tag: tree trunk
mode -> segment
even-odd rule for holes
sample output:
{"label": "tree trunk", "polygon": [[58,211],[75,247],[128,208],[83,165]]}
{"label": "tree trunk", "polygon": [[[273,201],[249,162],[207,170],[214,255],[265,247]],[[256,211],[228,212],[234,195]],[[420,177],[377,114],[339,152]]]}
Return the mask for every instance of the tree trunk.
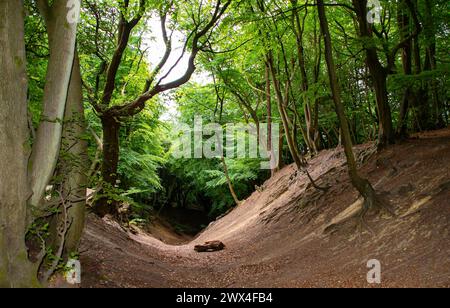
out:
{"label": "tree trunk", "polygon": [[[400,109],[399,120],[397,130],[397,136],[401,139],[406,138],[408,134],[407,131],[407,124],[408,112],[411,105],[411,98],[412,90],[409,86],[405,91],[401,102]],[[397,19],[398,25],[400,32],[400,40],[403,41],[411,34],[410,20],[409,16],[407,12],[407,3],[403,0],[397,3]],[[402,51],[402,59],[403,71],[405,75],[412,75],[412,37],[404,44]]]}
{"label": "tree trunk", "polygon": [[[395,143],[395,133],[393,128],[391,111],[389,104],[387,86],[387,79],[388,73],[381,63],[379,59],[376,47],[375,47],[370,44],[366,44],[365,48],[366,54],[366,62],[370,72],[375,90],[379,119],[379,148]],[[353,5],[357,13],[360,32],[360,37],[364,39],[372,39],[373,36],[370,30],[367,18],[367,0],[353,0]]]}
{"label": "tree trunk", "polygon": [[[118,119],[105,113],[101,118],[103,131],[103,151],[102,168],[101,172],[104,185],[103,189],[103,193],[112,192],[116,186],[118,178],[119,148],[119,141],[120,123]],[[99,199],[95,207],[95,213],[102,217],[108,214],[116,214],[116,203],[110,198],[106,196]]]}
{"label": "tree trunk", "polygon": [[325,43],[325,54],[330,80],[330,85],[332,90],[336,111],[341,125],[342,139],[347,160],[349,174],[353,185],[361,194],[365,200],[365,208],[368,209],[374,204],[376,196],[373,188],[369,181],[361,177],[358,172],[355,157],[353,151],[353,146],[349,126],[344,107],[341,100],[341,95],[336,71],[333,56],[332,44],[323,0],[318,0],[317,2],[318,6],[319,18],[322,31]]}
{"label": "tree trunk", "polygon": [[30,149],[27,119],[27,82],[24,31],[24,9],[22,1],[12,0],[1,0],[0,5],[0,77],[2,84],[0,92],[0,180],[0,287],[30,287],[39,286],[37,280],[37,268],[29,260],[25,243],[27,207],[27,200],[31,193],[27,177],[27,165]]}
{"label": "tree trunk", "polygon": [[305,140],[308,145],[311,154],[313,155],[317,155],[318,151],[316,133],[317,135],[315,124],[315,115],[312,114],[312,109],[310,104],[307,99],[306,99],[304,111],[305,112],[306,130],[306,139],[308,140]]}
{"label": "tree trunk", "polygon": [[231,180],[226,162],[224,155],[223,156],[222,154],[221,159],[223,165],[224,171],[229,189],[234,201],[238,207],[241,203],[241,202],[237,196],[236,191],[235,193],[234,187]]}
{"label": "tree trunk", "polygon": [[[423,131],[431,128],[430,121],[430,107],[428,93],[428,89],[427,85],[421,84],[414,92],[414,105],[416,113],[414,128],[417,131]],[[420,74],[423,68],[426,70],[428,65],[422,67],[421,58],[421,52],[419,38],[415,38],[413,41],[413,48],[414,58],[415,74]]]}
{"label": "tree trunk", "polygon": [[48,65],[43,101],[43,111],[40,124],[36,134],[36,138],[33,147],[31,159],[30,171],[33,194],[29,202],[31,206],[37,207],[41,204],[45,191],[46,187],[50,182],[55,170],[60,149],[62,133],[62,125],[73,63],[75,47],[76,31],[76,23],[68,23],[67,18],[69,11],[66,0],[55,0],[48,12],[44,12],[49,38],[50,59]]}
{"label": "tree trunk", "polygon": [[[79,60],[77,55],[75,55],[74,64],[68,92],[67,106],[66,108],[63,132],[62,149],[60,157],[60,165],[59,172],[63,178],[62,189],[63,196],[68,204],[68,218],[71,223],[65,238],[65,243],[63,252],[65,257],[77,252],[85,222],[86,192],[88,183],[87,174],[88,157],[87,154],[87,143],[83,138],[86,131],[86,124],[84,114],[83,98]],[[62,217],[58,214],[56,221],[60,224]]]}
{"label": "tree trunk", "polygon": [[368,61],[369,65],[369,69],[371,70],[374,84],[377,104],[379,119],[379,145],[381,148],[388,145],[395,143],[395,134],[393,128],[391,110],[389,104],[387,86],[387,74],[384,69],[379,63],[375,62],[370,58]]}
{"label": "tree trunk", "polygon": [[[274,166],[273,162],[276,161],[275,154],[273,149],[272,130],[272,107],[271,86],[270,71],[269,64],[265,61],[265,79],[266,83],[265,88],[267,107],[267,123],[268,127],[267,146],[267,151],[268,151],[271,163],[271,166]],[[279,163],[275,168],[271,169],[271,177],[279,170]],[[281,149],[278,150],[281,151]]]}
{"label": "tree trunk", "polygon": [[[298,170],[301,170],[305,172],[314,188],[320,190],[325,191],[329,188],[323,188],[318,186],[313,179],[307,169],[307,163],[306,161],[299,151],[297,141],[295,137],[295,123],[293,124],[291,123],[286,110],[287,100],[285,101],[281,92],[280,85],[274,65],[272,57],[268,57],[269,68],[271,72],[275,90],[277,98],[277,102],[280,115],[282,120],[286,138],[291,155],[296,165]],[[286,93],[290,93],[289,92],[289,88],[286,88]],[[293,129],[293,132],[290,131],[290,125]],[[289,84],[286,85],[289,87]]]}
{"label": "tree trunk", "polygon": [[288,116],[286,110],[284,100],[281,91],[279,82],[277,78],[277,74],[271,57],[268,57],[268,62],[277,98],[277,103],[279,111],[281,117],[286,138],[291,155],[298,168],[299,169],[303,169],[304,165],[303,161],[299,154],[297,145],[291,133]]}
{"label": "tree trunk", "polygon": [[284,128],[282,125],[280,128],[280,132],[278,140],[278,162],[277,171],[279,171],[283,169],[285,165],[283,158],[283,156],[284,148],[283,150],[284,144]]}
{"label": "tree trunk", "polygon": [[[426,49],[425,70],[436,70],[437,66],[436,51],[436,28],[435,23],[433,19],[434,14],[433,9],[435,6],[434,0],[425,0],[424,19],[424,33],[427,40]],[[430,85],[429,85],[433,108],[433,124],[431,128],[442,128],[446,127],[443,115],[444,106],[439,98],[438,88],[438,84],[435,78],[430,81]]]}
{"label": "tree trunk", "polygon": [[[303,41],[303,36],[304,30],[301,23],[299,13],[297,8],[298,0],[292,0],[292,6],[294,7],[292,19],[292,27],[294,30],[296,37],[298,60],[299,65],[301,74],[301,89],[304,93],[308,91],[309,87],[308,76],[307,76],[305,56]],[[306,125],[306,132],[302,135],[304,135],[305,142],[311,154],[313,155],[317,154],[318,151],[316,146],[315,137],[314,137],[316,133],[314,125],[314,117],[312,113],[311,105],[308,98],[305,95],[304,102],[304,114]]]}

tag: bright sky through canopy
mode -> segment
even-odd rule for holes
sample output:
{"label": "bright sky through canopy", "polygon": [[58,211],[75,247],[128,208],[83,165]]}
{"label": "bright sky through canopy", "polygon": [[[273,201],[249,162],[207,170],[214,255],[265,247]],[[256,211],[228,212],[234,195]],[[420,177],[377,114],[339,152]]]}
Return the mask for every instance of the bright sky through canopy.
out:
{"label": "bright sky through canopy", "polygon": [[[144,49],[148,48],[147,54],[147,58],[152,67],[155,67],[163,57],[165,52],[165,46],[162,34],[161,23],[159,17],[156,16],[148,20],[148,25],[150,32],[144,38]],[[178,31],[174,31],[172,38],[172,53],[163,69],[157,78],[164,76],[177,61],[182,52],[186,37],[184,34]],[[171,82],[181,77],[185,72],[188,66],[189,51],[188,49],[182,59],[162,83],[166,83]],[[161,95],[161,98],[164,102],[167,108],[167,112],[163,114],[161,119],[165,121],[173,119],[177,113],[177,109],[176,102],[172,100],[170,94],[168,95]],[[206,73],[201,72],[197,69],[190,81],[204,85],[211,82],[211,77]],[[170,36],[170,30],[168,30],[169,34]]]}

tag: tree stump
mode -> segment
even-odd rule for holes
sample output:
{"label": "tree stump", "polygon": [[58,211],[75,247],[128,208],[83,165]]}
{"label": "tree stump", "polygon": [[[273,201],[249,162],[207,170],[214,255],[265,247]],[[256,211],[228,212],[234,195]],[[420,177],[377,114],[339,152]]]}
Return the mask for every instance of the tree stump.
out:
{"label": "tree stump", "polygon": [[195,251],[200,253],[207,252],[212,252],[224,250],[225,246],[221,241],[209,241],[211,242],[207,242],[203,245],[196,245],[194,248]]}

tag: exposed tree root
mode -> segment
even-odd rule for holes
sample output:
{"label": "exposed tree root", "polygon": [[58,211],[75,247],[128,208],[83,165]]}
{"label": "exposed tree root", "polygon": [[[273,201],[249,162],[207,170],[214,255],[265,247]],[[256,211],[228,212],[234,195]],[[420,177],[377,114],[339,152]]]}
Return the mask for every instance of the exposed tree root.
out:
{"label": "exposed tree root", "polygon": [[374,234],[373,230],[370,227],[366,220],[367,214],[372,210],[383,210],[393,217],[395,218],[399,216],[392,210],[385,200],[383,200],[380,196],[376,194],[371,186],[365,191],[367,192],[366,196],[359,199],[353,204],[334,218],[324,229],[323,233],[329,233],[338,229],[342,225],[350,220],[354,219],[358,219],[358,225],[361,231],[363,227],[366,229],[372,234]]}
{"label": "exposed tree root", "polygon": [[312,186],[316,189],[325,192],[329,192],[327,191],[331,188],[330,186],[324,187],[319,186],[312,177],[306,167],[302,169],[308,177]]}

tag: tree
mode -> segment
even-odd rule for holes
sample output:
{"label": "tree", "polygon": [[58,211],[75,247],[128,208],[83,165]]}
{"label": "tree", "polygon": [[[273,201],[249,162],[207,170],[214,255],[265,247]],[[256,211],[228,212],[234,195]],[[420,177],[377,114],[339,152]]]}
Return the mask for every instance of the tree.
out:
{"label": "tree", "polygon": [[64,238],[56,236],[53,244],[57,249],[61,244],[64,248],[63,253],[66,258],[74,253],[78,252],[81,236],[84,228],[85,219],[87,190],[88,184],[87,171],[88,161],[86,135],[86,121],[84,113],[84,109],[80,65],[77,53],[75,55],[71,78],[69,85],[67,101],[65,111],[62,140],[62,145],[59,158],[57,173],[60,178],[61,183],[58,184],[63,199],[67,208],[67,215],[62,215],[61,210],[54,218],[55,228],[69,220],[70,224]]}
{"label": "tree", "polygon": [[[145,107],[145,103],[160,94],[179,87],[188,82],[196,70],[195,60],[203,45],[202,39],[207,38],[211,30],[215,28],[227,9],[231,5],[231,0],[223,2],[218,0],[214,6],[211,16],[206,20],[199,16],[194,17],[194,28],[187,37],[183,53],[184,54],[189,45],[191,50],[187,69],[181,77],[171,82],[163,83],[167,75],[156,81],[157,76],[166,65],[172,50],[172,42],[167,27],[167,21],[168,15],[174,4],[173,2],[163,3],[159,9],[163,37],[166,47],[165,53],[160,62],[150,74],[147,80],[142,94],[130,102],[118,105],[112,105],[111,100],[116,89],[117,75],[122,62],[124,53],[128,45],[132,31],[137,26],[144,16],[148,5],[146,1],[141,0],[136,15],[132,18],[128,18],[129,1],[124,1],[120,9],[120,19],[118,25],[118,39],[114,53],[106,71],[106,81],[101,95],[94,93],[95,97],[101,97],[97,102],[94,98],[91,101],[102,122],[103,134],[103,149],[102,176],[106,186],[111,190],[115,187],[117,180],[117,172],[119,160],[119,133],[122,120],[140,113]],[[97,215],[103,216],[109,213],[115,213],[114,201],[107,197],[101,197],[95,208]],[[200,21],[195,21],[197,17]]]}
{"label": "tree", "polygon": [[375,90],[379,122],[379,146],[382,147],[395,143],[395,133],[393,127],[391,109],[389,103],[387,85],[387,76],[392,68],[395,55],[397,50],[391,54],[388,60],[388,66],[385,68],[379,58],[376,46],[373,42],[373,29],[367,19],[368,12],[367,7],[367,0],[353,0],[353,6],[354,6],[359,26],[359,34],[363,44],[364,49],[366,53],[366,62],[372,77],[373,85]]}
{"label": "tree", "polygon": [[319,16],[320,24],[325,44],[325,56],[328,69],[331,90],[333,95],[333,99],[340,124],[342,133],[342,139],[347,160],[348,170],[352,184],[364,198],[364,204],[360,214],[362,219],[369,209],[370,209],[376,205],[382,205],[374,189],[368,180],[360,176],[357,169],[357,165],[353,151],[353,144],[352,144],[350,131],[345,111],[341,99],[341,94],[335,66],[333,56],[332,42],[323,0],[317,0],[317,5]]}
{"label": "tree", "polygon": [[[6,1],[0,2],[0,11],[2,23],[0,28],[1,44],[0,74],[5,83],[0,92],[0,100],[4,105],[0,114],[2,120],[1,149],[1,168],[0,235],[0,287],[29,287],[38,286],[38,272],[40,268],[47,273],[52,273],[56,267],[52,266],[48,269],[42,268],[42,261],[47,255],[46,240],[39,235],[41,248],[31,261],[25,240],[36,221],[53,216],[54,210],[51,205],[43,200],[47,185],[51,182],[57,163],[61,145],[65,109],[72,72],[75,48],[76,23],[69,23],[67,17],[71,13],[78,14],[80,7],[68,8],[64,0],[55,0],[51,6],[46,0],[38,1],[39,8],[46,22],[49,39],[50,55],[44,93],[41,121],[36,135],[31,144],[28,128],[26,58],[24,36],[23,1]],[[68,231],[70,225],[67,224],[63,239]],[[44,273],[42,282],[48,277]],[[74,85],[69,93],[73,94]],[[79,236],[74,234],[74,241]]]}
{"label": "tree", "polygon": [[[409,37],[411,27],[410,24],[410,19],[409,15],[407,11],[406,1],[399,1],[397,5],[397,20],[401,39],[403,40],[408,37],[402,49],[402,61],[403,71],[405,75],[412,75],[413,38]],[[400,107],[400,112],[398,125],[397,132],[399,138],[404,138],[407,134],[407,118],[408,110],[411,105],[412,95],[413,97],[412,89],[411,87],[407,87],[404,92]]]}
{"label": "tree", "polygon": [[0,100],[2,107],[0,114],[0,125],[1,129],[0,140],[0,167],[2,171],[0,177],[0,287],[28,287],[38,285],[37,278],[37,268],[28,258],[25,242],[27,210],[27,200],[30,194],[27,175],[27,162],[30,151],[27,121],[27,86],[23,12],[23,5],[21,1],[8,0],[0,2],[0,54],[0,79],[6,83],[0,88]]}
{"label": "tree", "polygon": [[67,2],[60,0],[56,1],[50,6],[47,0],[38,0],[39,9],[45,21],[49,39],[49,47],[50,53],[43,100],[43,110],[40,123],[36,135],[36,139],[33,145],[32,154],[30,160],[30,174],[33,193],[30,200],[31,207],[39,208],[42,203],[46,188],[52,177],[56,166],[58,155],[60,150],[64,115],[69,85],[73,64],[75,50],[76,30],[76,23],[69,23],[66,18],[71,11],[67,7]]}

